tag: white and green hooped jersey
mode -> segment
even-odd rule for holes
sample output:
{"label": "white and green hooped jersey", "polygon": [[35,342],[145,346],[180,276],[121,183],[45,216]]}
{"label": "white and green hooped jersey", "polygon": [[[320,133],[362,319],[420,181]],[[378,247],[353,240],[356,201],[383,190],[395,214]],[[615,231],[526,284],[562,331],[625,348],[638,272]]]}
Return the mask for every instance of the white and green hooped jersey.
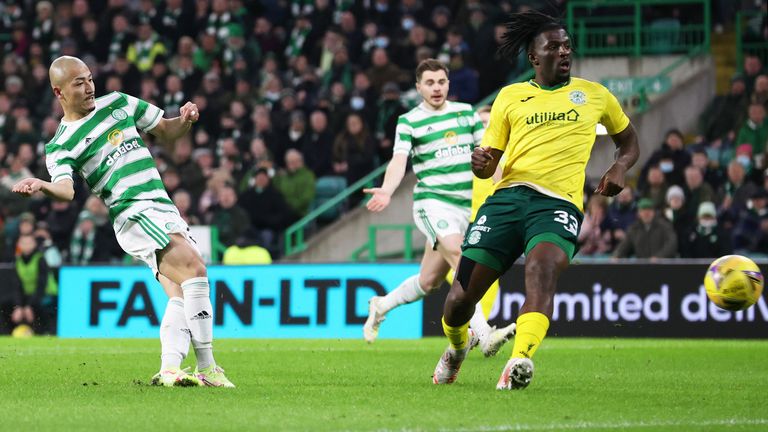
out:
{"label": "white and green hooped jersey", "polygon": [[479,116],[469,104],[446,101],[445,108],[437,112],[426,109],[423,102],[398,118],[395,142],[393,152],[410,154],[413,170],[419,180],[414,189],[414,201],[432,199],[467,208],[471,206],[472,187],[471,154],[475,147],[481,143],[484,129]]}
{"label": "white and green hooped jersey", "polygon": [[77,172],[86,182],[91,192],[102,198],[109,209],[109,215],[115,229],[121,227],[129,217],[137,215],[149,207],[173,212],[177,211],[166,191],[152,156],[139,134],[137,128],[146,132],[152,130],[161,120],[163,111],[157,107],[137,98],[118,92],[113,92],[95,100],[95,110],[84,118],[73,122],[62,121],[55,136],[45,147],[47,167],[53,183],[66,179],[72,179],[73,172]]}

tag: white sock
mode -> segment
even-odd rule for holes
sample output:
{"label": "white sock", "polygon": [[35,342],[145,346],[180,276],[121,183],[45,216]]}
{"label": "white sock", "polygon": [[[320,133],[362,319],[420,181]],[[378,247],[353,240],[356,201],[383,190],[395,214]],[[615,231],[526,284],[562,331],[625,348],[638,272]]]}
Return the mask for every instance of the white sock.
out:
{"label": "white sock", "polygon": [[184,299],[177,297],[173,297],[169,299],[160,327],[161,355],[161,370],[172,368],[179,368],[182,362],[187,355],[189,350],[190,340],[190,332],[186,321],[184,307]]}
{"label": "white sock", "polygon": [[186,319],[191,335],[192,344],[194,348],[197,360],[198,370],[201,370],[215,364],[212,352],[213,326],[213,316],[212,305],[210,299],[210,291],[208,279],[205,277],[190,278],[180,284],[184,294],[184,307]]}
{"label": "white sock", "polygon": [[386,314],[389,311],[400,305],[414,302],[424,297],[426,294],[419,285],[418,281],[419,275],[417,274],[406,279],[394,290],[383,297],[379,304],[379,312]]}
{"label": "white sock", "polygon": [[476,333],[480,340],[483,340],[489,336],[492,331],[491,327],[488,323],[483,313],[481,303],[477,303],[475,309],[474,313],[470,320],[470,326]]}

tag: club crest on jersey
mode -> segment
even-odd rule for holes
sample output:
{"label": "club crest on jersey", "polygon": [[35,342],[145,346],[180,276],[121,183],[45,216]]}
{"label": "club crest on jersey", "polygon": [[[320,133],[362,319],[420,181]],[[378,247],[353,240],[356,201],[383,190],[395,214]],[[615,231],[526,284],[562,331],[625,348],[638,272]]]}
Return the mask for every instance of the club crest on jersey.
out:
{"label": "club crest on jersey", "polygon": [[122,131],[118,129],[117,129],[110,131],[107,137],[107,141],[115,147],[116,147],[122,143],[124,138],[124,135]]}
{"label": "club crest on jersey", "polygon": [[466,117],[459,114],[457,121],[458,121],[459,126],[464,127],[468,126],[469,124],[469,123]]}
{"label": "club crest on jersey", "polygon": [[586,97],[585,93],[579,90],[574,90],[569,93],[569,98],[571,102],[577,105],[582,105],[586,103]]}
{"label": "club crest on jersey", "polygon": [[126,112],[124,110],[117,108],[119,109],[116,109],[111,112],[111,116],[115,119],[119,121],[125,120],[128,116]]}
{"label": "club crest on jersey", "polygon": [[446,131],[444,135],[444,139],[446,143],[450,145],[454,145],[458,143],[458,137],[455,131]]}

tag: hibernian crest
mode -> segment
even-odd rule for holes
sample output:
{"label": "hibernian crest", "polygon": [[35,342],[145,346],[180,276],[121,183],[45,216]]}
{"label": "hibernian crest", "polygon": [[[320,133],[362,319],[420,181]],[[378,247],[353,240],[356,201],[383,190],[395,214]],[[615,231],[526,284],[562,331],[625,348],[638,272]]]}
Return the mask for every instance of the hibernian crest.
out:
{"label": "hibernian crest", "polygon": [[586,103],[586,97],[585,93],[579,90],[574,90],[569,93],[569,98],[571,102],[577,105],[582,105]]}

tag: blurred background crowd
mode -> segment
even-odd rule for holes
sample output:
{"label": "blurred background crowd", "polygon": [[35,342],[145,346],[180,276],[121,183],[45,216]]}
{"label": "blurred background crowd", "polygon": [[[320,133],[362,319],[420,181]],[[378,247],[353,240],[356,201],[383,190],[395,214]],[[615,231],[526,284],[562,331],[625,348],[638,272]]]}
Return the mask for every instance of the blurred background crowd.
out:
{"label": "blurred background crowd", "polygon": [[[53,137],[63,112],[51,92],[46,69],[60,54],[81,57],[93,72],[97,96],[114,91],[126,92],[159,106],[171,118],[187,100],[197,104],[202,116],[189,135],[171,144],[146,136],[167,190],[188,223],[214,225],[224,246],[247,243],[262,245],[272,257],[279,258],[282,231],[317,205],[319,197],[336,194],[390,159],[397,117],[419,103],[413,71],[420,60],[435,57],[450,66],[450,99],[474,104],[529,68],[525,57],[512,64],[497,57],[506,13],[532,8],[561,16],[565,0],[440,1],[424,0],[104,0],[39,1],[2,0],[0,10],[0,262],[15,262],[23,292],[34,293],[38,304],[56,282],[48,270],[64,263],[80,264],[123,261],[125,257],[116,242],[105,206],[77,180],[75,202],[53,202],[42,195],[26,200],[9,192],[15,181],[32,176],[48,180],[43,147]],[[746,56],[743,74],[733,78],[730,93],[715,97],[702,115],[699,131],[670,131],[639,173],[636,183],[612,201],[589,193],[581,236],[581,256],[658,258],[719,256],[736,250],[768,254],[768,161],[766,157],[768,81],[761,58]],[[732,20],[735,2],[713,1],[715,32]],[[755,30],[755,38],[768,38],[764,19]],[[358,193],[347,204],[350,209],[364,198]],[[657,12],[675,17],[674,9]]]}

